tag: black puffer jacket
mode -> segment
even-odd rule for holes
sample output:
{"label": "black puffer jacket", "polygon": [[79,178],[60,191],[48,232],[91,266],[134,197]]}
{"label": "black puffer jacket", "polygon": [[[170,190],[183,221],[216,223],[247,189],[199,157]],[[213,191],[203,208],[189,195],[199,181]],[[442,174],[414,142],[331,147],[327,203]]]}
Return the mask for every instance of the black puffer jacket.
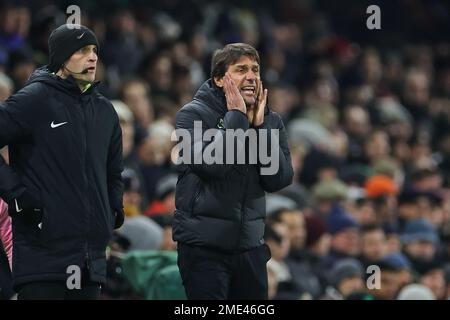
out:
{"label": "black puffer jacket", "polygon": [[[263,244],[265,210],[265,191],[270,192],[278,191],[292,182],[293,172],[285,130],[280,116],[266,108],[263,125],[259,128],[270,129],[279,129],[279,171],[273,175],[260,175],[261,164],[210,164],[178,164],[179,177],[176,190],[176,210],[173,223],[173,239],[183,243],[214,248],[229,252],[248,250]],[[176,123],[176,129],[187,129],[192,137],[192,159],[199,156],[202,151],[222,139],[226,140],[225,129],[249,129],[249,123],[245,114],[237,110],[227,111],[225,96],[221,90],[212,87],[210,79],[201,86],[196,94],[193,101],[184,106],[177,114]],[[194,141],[194,121],[202,121],[202,129],[219,128],[217,135],[212,142],[202,142]],[[199,144],[201,148],[195,148],[193,144]]]}
{"label": "black puffer jacket", "polygon": [[0,106],[0,148],[9,144],[10,166],[0,156],[0,196],[9,204],[25,190],[40,200],[44,208],[41,228],[27,224],[17,218],[13,218],[13,278],[16,286],[27,282],[45,280],[67,280],[67,268],[72,265],[89,267],[92,280],[105,283],[106,269],[105,250],[114,228],[119,226],[123,220],[122,209],[123,184],[121,179],[122,163],[122,141],[118,117],[109,101],[97,92],[94,85],[82,94],[74,79],[70,77],[64,80],[50,73],[43,68],[36,71],[30,78],[27,85]]}

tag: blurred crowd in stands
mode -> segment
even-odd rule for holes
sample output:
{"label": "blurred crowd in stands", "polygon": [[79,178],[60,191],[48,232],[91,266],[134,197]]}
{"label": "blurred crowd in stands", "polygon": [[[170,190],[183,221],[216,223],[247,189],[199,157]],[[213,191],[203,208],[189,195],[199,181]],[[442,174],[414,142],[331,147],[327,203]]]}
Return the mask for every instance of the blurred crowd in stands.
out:
{"label": "blurred crowd in stands", "polygon": [[[77,3],[81,9],[81,21],[95,32],[100,42],[98,75],[101,92],[111,100],[118,114],[123,132],[125,225],[116,232],[109,248],[109,283],[104,289],[104,299],[182,298],[180,279],[164,272],[168,285],[154,277],[159,267],[177,264],[164,253],[177,251],[171,233],[171,218],[175,207],[174,194],[177,178],[170,158],[175,115],[209,76],[211,54],[226,43],[247,42],[260,51],[263,85],[268,88],[270,108],[281,114],[288,132],[295,177],[292,185],[267,197],[267,225],[265,237],[273,255],[268,264],[270,299],[446,299],[450,297],[450,6],[446,0],[377,1],[381,9],[381,30],[367,30],[367,1],[247,1],[168,0],[164,1],[0,1],[0,102],[24,86],[30,73],[36,68],[47,63],[47,41],[50,30],[66,21],[65,7]],[[145,266],[145,256],[132,256],[143,250],[160,252],[159,263],[151,266],[154,272],[143,280],[129,274]],[[151,293],[141,285],[151,277],[154,285]],[[155,292],[165,286],[167,292]]]}

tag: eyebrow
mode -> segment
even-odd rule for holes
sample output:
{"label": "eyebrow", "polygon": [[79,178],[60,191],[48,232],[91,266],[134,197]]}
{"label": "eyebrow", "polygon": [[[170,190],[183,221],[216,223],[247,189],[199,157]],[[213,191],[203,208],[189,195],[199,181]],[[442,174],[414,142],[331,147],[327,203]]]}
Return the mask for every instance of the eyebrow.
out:
{"label": "eyebrow", "polygon": [[[249,65],[243,64],[237,64],[239,65],[236,65],[234,66],[239,68],[240,67],[246,67]],[[259,69],[259,65],[258,64],[254,64],[250,66],[253,67],[258,67]]]}

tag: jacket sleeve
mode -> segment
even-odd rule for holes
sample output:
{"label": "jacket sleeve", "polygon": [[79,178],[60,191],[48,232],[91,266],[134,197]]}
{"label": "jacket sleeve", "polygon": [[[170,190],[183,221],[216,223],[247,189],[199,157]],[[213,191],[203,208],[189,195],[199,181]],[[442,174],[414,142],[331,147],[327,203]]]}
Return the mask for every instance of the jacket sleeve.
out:
{"label": "jacket sleeve", "polygon": [[[3,148],[4,146],[20,142],[31,136],[33,128],[33,108],[37,103],[36,87],[32,85],[26,87],[7,99],[4,103],[0,103],[0,148]],[[24,191],[24,188],[19,177],[12,168],[7,165],[4,159],[0,155],[0,197],[9,203]]]}
{"label": "jacket sleeve", "polygon": [[289,147],[288,145],[287,134],[281,118],[278,114],[271,112],[271,116],[275,117],[275,121],[269,121],[266,116],[262,125],[257,128],[259,130],[264,129],[264,134],[267,134],[267,139],[261,139],[262,134],[258,131],[258,148],[265,148],[262,153],[268,155],[266,161],[262,161],[261,156],[261,150],[258,151],[258,159],[260,182],[263,189],[268,192],[274,192],[278,191],[292,183],[293,175],[293,171]]}
{"label": "jacket sleeve", "polygon": [[[225,129],[241,129],[245,132],[249,127],[249,123],[245,114],[238,110],[232,110],[227,112],[223,119],[223,129],[213,128],[213,136],[209,139],[203,139],[202,134],[209,129],[201,118],[201,116],[191,109],[182,109],[177,113],[176,122],[176,133],[178,144],[177,146],[181,148],[180,153],[182,164],[186,164],[196,173],[206,178],[211,177],[223,178],[236,162],[237,156],[243,152],[245,147],[243,139],[237,136],[232,137],[227,135]],[[219,164],[217,161],[209,163],[204,158],[205,151],[209,152],[211,150],[215,150],[220,154],[214,159],[221,159]],[[230,159],[230,155],[226,151],[227,142],[229,143],[234,139],[235,150],[233,159]],[[199,123],[199,134],[194,133],[195,122]]]}
{"label": "jacket sleeve", "polygon": [[121,175],[123,168],[122,141],[122,133],[117,115],[115,113],[115,119],[114,130],[110,141],[107,168],[107,175],[108,190],[111,209],[113,210],[116,216],[115,227],[116,228],[120,227],[123,222],[123,183]]}

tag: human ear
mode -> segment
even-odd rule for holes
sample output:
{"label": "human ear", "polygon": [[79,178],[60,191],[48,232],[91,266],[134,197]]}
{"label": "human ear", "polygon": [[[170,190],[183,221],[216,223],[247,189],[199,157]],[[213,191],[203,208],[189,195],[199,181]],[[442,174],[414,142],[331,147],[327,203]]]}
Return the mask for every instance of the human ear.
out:
{"label": "human ear", "polygon": [[215,77],[214,78],[214,82],[218,88],[219,87],[222,88],[223,86],[223,81],[224,81],[223,77],[219,77],[217,76]]}

